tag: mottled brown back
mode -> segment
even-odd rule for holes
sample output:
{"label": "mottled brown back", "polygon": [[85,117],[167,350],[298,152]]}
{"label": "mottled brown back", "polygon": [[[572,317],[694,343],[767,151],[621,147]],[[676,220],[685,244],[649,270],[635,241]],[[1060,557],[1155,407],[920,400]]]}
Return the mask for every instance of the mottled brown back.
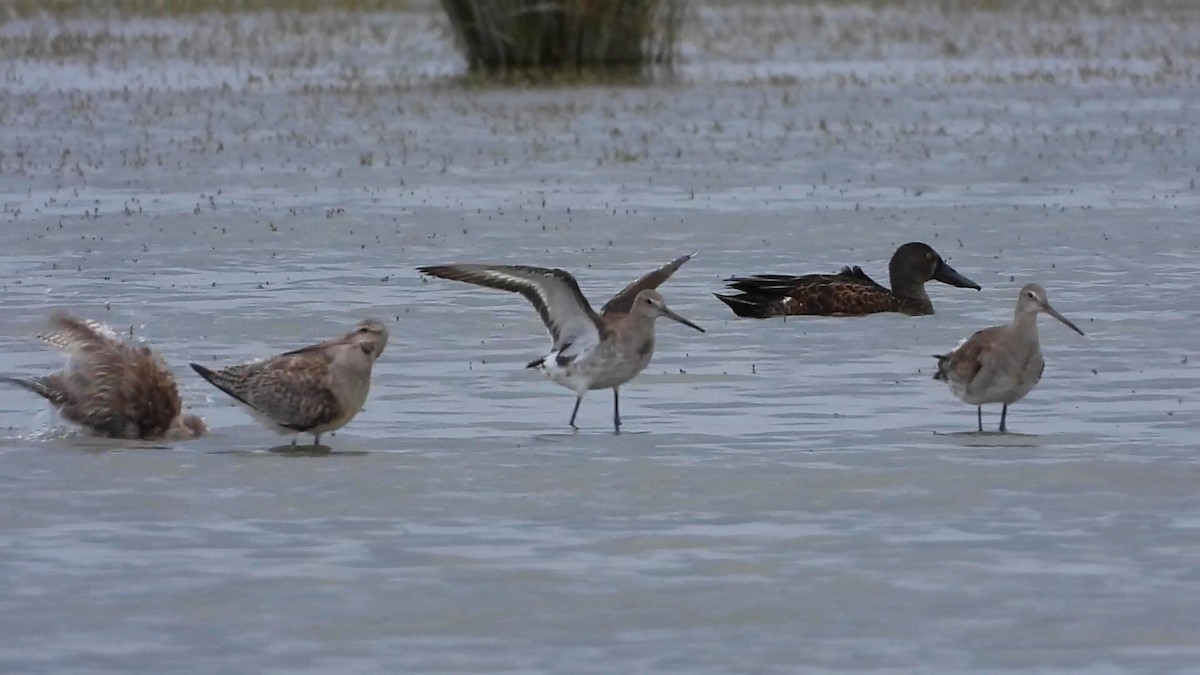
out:
{"label": "mottled brown back", "polygon": [[330,354],[319,345],[291,352],[265,361],[231,366],[214,371],[192,363],[193,369],[213,385],[268,418],[281,427],[299,433],[331,422],[342,413],[335,397],[330,390]]}
{"label": "mottled brown back", "polygon": [[1005,329],[1005,327],[990,327],[976,332],[961,345],[948,355],[939,357],[939,369],[935,379],[954,379],[960,382],[969,382],[978,374],[982,367],[985,355],[994,345],[993,335]]}

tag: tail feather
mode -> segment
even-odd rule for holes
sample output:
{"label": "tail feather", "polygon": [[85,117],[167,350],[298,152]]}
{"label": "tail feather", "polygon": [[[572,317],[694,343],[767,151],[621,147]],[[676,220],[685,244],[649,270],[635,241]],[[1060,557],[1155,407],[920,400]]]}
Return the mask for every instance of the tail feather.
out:
{"label": "tail feather", "polygon": [[18,377],[2,376],[0,381],[17,385],[46,399],[57,406],[63,406],[68,401],[68,394],[61,386],[57,386],[55,380],[50,377]]}
{"label": "tail feather", "polygon": [[745,318],[768,318],[772,316],[769,302],[764,299],[744,294],[736,296],[731,296],[714,293],[714,296],[728,306],[737,316]]}
{"label": "tail feather", "polygon": [[193,362],[188,365],[198,374],[210,384],[230,396],[242,403],[253,408],[254,406],[249,403],[242,395],[237,392],[234,386],[234,378],[224,371],[215,371]]}
{"label": "tail feather", "polygon": [[946,354],[938,355],[936,354],[932,357],[938,360],[937,369],[933,376],[933,380],[946,380],[948,367],[949,367],[950,355]]}
{"label": "tail feather", "polygon": [[214,381],[216,373],[210,369],[196,363],[190,361],[189,365],[194,371],[211,384],[217,385]]}

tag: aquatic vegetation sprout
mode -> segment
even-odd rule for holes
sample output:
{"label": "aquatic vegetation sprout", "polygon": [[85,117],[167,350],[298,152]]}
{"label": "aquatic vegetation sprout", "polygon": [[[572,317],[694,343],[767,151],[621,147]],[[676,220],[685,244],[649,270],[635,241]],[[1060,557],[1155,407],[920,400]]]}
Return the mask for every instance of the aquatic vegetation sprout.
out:
{"label": "aquatic vegetation sprout", "polygon": [[472,70],[492,71],[515,68],[612,67],[638,67],[651,64],[666,64],[673,60],[679,25],[682,21],[685,0],[440,0]]}

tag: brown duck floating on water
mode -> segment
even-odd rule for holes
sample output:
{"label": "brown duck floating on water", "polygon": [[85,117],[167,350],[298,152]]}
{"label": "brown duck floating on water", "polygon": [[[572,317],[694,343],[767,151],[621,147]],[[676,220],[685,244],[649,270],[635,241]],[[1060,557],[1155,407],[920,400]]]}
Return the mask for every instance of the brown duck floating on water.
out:
{"label": "brown duck floating on water", "polygon": [[147,346],[124,341],[108,327],[98,322],[80,319],[58,311],[50,319],[50,330],[39,336],[46,343],[67,353],[70,361],[63,371],[45,376],[0,378],[37,394],[51,402],[65,419],[82,426],[97,436],[133,440],[187,439],[203,435],[207,430],[203,421],[195,415],[183,413],[181,401],[173,375],[163,360]]}
{"label": "brown duck floating on water", "polygon": [[740,291],[737,295],[714,294],[740,317],[759,318],[795,315],[852,316],[884,312],[898,312],[909,315],[928,315],[934,313],[933,305],[924,288],[926,281],[934,280],[954,286],[979,290],[980,286],[950,267],[933,248],[921,242],[911,242],[900,246],[889,262],[890,290],[874,281],[859,267],[846,267],[838,274],[813,274],[801,276],[766,274],[727,279],[729,289]]}

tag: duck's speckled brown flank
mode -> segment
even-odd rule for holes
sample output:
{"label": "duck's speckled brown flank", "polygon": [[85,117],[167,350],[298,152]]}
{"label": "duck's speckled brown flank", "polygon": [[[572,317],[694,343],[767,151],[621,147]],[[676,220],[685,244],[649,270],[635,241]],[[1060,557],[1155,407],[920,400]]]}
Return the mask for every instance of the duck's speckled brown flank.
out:
{"label": "duck's speckled brown flank", "polygon": [[859,267],[847,267],[837,274],[814,274],[799,276],[765,274],[727,279],[727,288],[740,292],[735,295],[714,294],[740,317],[761,318],[795,315],[856,316],[882,312],[897,312],[909,315],[928,315],[935,311],[925,289],[925,282],[934,280],[958,287],[980,289],[979,285],[960,274],[945,262],[937,252],[924,243],[912,242],[899,247],[889,262],[890,289],[878,284]]}

